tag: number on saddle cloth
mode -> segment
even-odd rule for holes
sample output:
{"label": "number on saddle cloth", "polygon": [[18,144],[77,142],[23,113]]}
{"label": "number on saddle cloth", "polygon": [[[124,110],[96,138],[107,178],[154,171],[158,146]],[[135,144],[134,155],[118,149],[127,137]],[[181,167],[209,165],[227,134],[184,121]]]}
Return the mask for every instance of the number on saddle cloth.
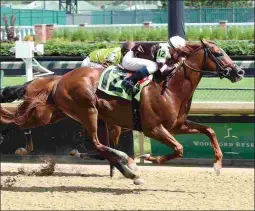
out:
{"label": "number on saddle cloth", "polygon": [[[100,90],[107,94],[114,96],[117,96],[127,100],[132,100],[132,95],[131,95],[125,91],[121,85],[122,82],[124,78],[129,76],[132,73],[128,71],[120,69],[118,66],[109,66],[109,67],[105,69],[100,77],[98,88]],[[151,80],[146,80],[141,83],[137,83],[137,85],[140,91],[139,92],[135,94],[135,98],[138,102],[140,99],[140,92],[144,86],[148,84]]]}

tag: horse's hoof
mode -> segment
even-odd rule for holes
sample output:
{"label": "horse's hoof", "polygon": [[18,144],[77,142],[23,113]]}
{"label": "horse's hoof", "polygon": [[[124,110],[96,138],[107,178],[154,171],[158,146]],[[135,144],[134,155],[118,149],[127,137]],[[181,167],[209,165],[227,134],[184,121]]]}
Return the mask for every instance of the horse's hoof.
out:
{"label": "horse's hoof", "polygon": [[16,155],[26,155],[28,153],[26,149],[24,148],[18,148],[15,152]]}
{"label": "horse's hoof", "polygon": [[146,182],[142,179],[138,178],[139,179],[136,179],[133,181],[135,185],[142,185]]}
{"label": "horse's hoof", "polygon": [[76,156],[78,152],[78,150],[74,149],[68,154],[71,156]]}
{"label": "horse's hoof", "polygon": [[147,159],[152,156],[149,154],[145,154],[143,156],[142,154],[139,158]]}
{"label": "horse's hoof", "polygon": [[214,163],[214,170],[217,176],[221,175],[220,174],[220,170],[221,168],[216,164],[218,163]]}

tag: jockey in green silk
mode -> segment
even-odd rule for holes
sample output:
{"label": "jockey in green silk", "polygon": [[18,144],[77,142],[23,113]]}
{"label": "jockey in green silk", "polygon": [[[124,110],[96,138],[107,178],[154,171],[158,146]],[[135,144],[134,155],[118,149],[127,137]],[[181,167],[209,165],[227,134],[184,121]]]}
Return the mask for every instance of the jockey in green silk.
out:
{"label": "jockey in green silk", "polygon": [[122,51],[121,47],[114,47],[116,48],[101,49],[95,50],[88,55],[83,61],[81,66],[88,66],[92,67],[101,66],[117,65],[117,64],[121,63],[123,57],[122,55]]}

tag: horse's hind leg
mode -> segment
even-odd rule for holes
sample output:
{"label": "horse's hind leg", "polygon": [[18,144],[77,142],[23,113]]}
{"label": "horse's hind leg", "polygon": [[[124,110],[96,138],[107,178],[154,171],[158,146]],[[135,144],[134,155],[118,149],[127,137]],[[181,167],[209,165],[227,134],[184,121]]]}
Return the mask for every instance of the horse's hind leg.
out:
{"label": "horse's hind leg", "polygon": [[26,147],[24,148],[18,148],[15,152],[15,154],[20,155],[26,155],[31,152],[33,151],[33,143],[32,138],[31,129],[24,129],[24,133],[26,141]]}
{"label": "horse's hind leg", "polygon": [[183,153],[183,148],[181,144],[161,125],[160,125],[148,131],[144,131],[144,134],[149,137],[153,138],[166,145],[172,148],[173,148],[174,152],[173,154],[169,154],[164,156],[160,156],[154,157],[149,154],[142,155],[141,157],[147,160],[157,164],[162,164],[167,161],[173,159],[182,157]]}
{"label": "horse's hind leg", "polygon": [[[24,155],[28,154],[28,153],[33,151],[33,143],[32,139],[31,130],[29,129],[24,129],[24,133],[26,141],[26,147],[24,148],[18,148],[15,152],[15,154],[20,155]],[[14,125],[7,125],[2,131],[0,135],[0,144],[4,141],[4,137],[10,132],[17,129],[18,128]]]}
{"label": "horse's hind leg", "polygon": [[201,133],[207,135],[209,138],[213,148],[216,162],[215,162],[214,166],[214,170],[215,170],[217,175],[220,174],[220,170],[222,167],[222,163],[223,155],[221,150],[215,133],[213,129],[205,125],[203,125],[187,120],[186,120],[184,124],[180,127],[176,129],[173,130],[174,134],[192,134]]}
{"label": "horse's hind leg", "polygon": [[[118,143],[121,133],[121,127],[113,125],[114,126],[108,126],[108,132],[109,136],[110,146],[111,147],[116,149],[116,147]],[[110,164],[110,177],[113,177],[114,176],[114,172],[115,168],[114,165]]]}
{"label": "horse's hind leg", "polygon": [[10,132],[16,129],[17,128],[13,125],[5,125],[0,134],[0,145],[4,140],[5,136]]}
{"label": "horse's hind leg", "polygon": [[27,128],[25,129],[24,129],[24,133],[26,141],[26,147],[24,148],[20,148],[16,150],[15,154],[22,155],[27,155],[28,153],[33,151],[33,144],[31,130],[29,128],[37,126],[43,126],[49,124],[52,118],[52,116],[53,110],[45,104],[44,106],[39,106],[34,108],[30,114],[28,118],[26,118],[26,121],[20,126],[23,128]]}

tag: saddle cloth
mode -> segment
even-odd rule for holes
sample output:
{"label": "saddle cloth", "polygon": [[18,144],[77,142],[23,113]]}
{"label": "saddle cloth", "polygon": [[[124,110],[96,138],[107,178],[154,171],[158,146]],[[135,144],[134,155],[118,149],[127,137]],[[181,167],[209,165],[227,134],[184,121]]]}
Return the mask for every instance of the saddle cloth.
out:
{"label": "saddle cloth", "polygon": [[[133,73],[128,71],[120,69],[118,66],[108,66],[103,72],[100,77],[98,88],[100,90],[104,92],[109,95],[120,97],[127,100],[132,101],[132,94],[129,95],[122,87],[121,84],[124,78],[128,77]],[[145,78],[137,83],[136,87],[140,90],[136,93],[132,93],[134,94],[134,97],[139,103],[140,99],[141,91],[145,86],[149,84],[152,79],[152,75],[150,76]]]}

